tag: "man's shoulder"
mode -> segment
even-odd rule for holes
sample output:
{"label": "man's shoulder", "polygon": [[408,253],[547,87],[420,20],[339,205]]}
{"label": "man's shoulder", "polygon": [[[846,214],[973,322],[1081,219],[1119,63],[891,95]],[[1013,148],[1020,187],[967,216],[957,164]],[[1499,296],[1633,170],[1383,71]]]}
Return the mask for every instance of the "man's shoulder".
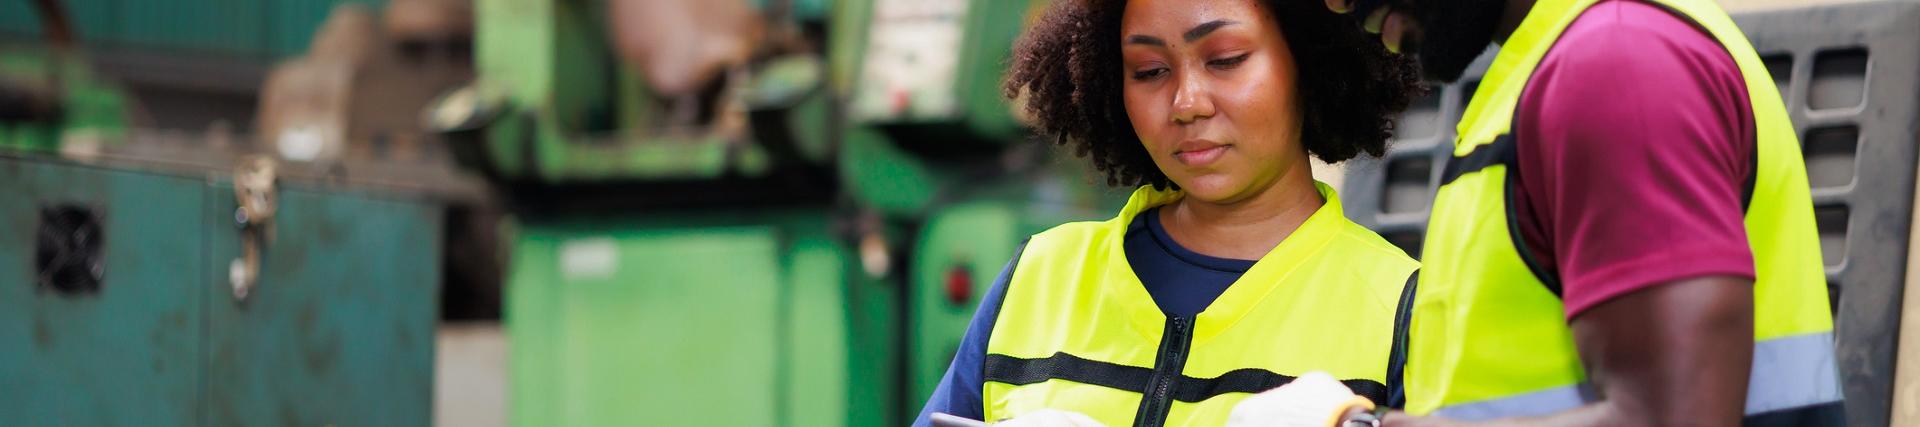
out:
{"label": "man's shoulder", "polygon": [[[1608,132],[1616,123],[1603,123],[1591,119],[1610,116],[1639,117],[1649,114],[1648,108],[1682,108],[1743,109],[1746,99],[1746,81],[1738,63],[1724,45],[1685,16],[1644,0],[1604,0],[1585,11],[1562,33],[1537,66],[1521,100],[1521,110],[1533,112],[1515,117],[1522,122],[1571,120],[1580,127]],[[1675,102],[1676,97],[1701,99],[1706,104]]]}
{"label": "man's shoulder", "polygon": [[1733,61],[1722,45],[1710,34],[1694,23],[1692,19],[1652,2],[1643,0],[1604,0],[1587,9],[1566,28],[1549,51],[1545,61],[1628,65],[1632,63],[1661,58],[1675,58],[1719,60],[1732,67]]}

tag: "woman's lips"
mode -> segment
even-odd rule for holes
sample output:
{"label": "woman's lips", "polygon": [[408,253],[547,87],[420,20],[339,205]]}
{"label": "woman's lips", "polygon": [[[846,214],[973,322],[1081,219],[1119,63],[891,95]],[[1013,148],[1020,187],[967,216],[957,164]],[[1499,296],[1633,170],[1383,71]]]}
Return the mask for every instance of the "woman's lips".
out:
{"label": "woman's lips", "polygon": [[1201,140],[1190,140],[1179,145],[1173,155],[1181,164],[1192,167],[1209,165],[1222,157],[1230,145]]}

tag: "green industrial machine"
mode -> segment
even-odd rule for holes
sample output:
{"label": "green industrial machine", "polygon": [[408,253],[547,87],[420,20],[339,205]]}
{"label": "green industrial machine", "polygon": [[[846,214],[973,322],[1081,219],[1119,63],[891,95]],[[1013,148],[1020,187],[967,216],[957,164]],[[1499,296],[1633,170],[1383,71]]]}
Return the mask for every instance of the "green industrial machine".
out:
{"label": "green industrial machine", "polygon": [[[0,425],[424,425],[431,422],[437,286],[441,279],[443,205],[458,192],[409,166],[292,164],[249,153],[251,144],[242,135],[154,132],[128,126],[129,96],[92,71],[61,12],[39,14],[52,30],[45,42],[0,49],[0,207],[0,350]],[[0,24],[16,23],[15,3],[0,9]],[[41,10],[57,10],[60,2],[40,1]]]}
{"label": "green industrial machine", "polygon": [[[471,88],[451,95],[430,120],[452,132],[471,131],[476,138],[466,160],[504,183],[562,187],[670,181],[708,181],[732,178],[765,178],[774,172],[776,161],[819,162],[827,145],[828,101],[818,89],[822,67],[816,53],[796,51],[754,58],[752,64],[740,64],[753,80],[745,82],[715,82],[726,87],[723,95],[690,103],[703,114],[727,114],[721,109],[744,108],[754,118],[754,130],[708,120],[670,120],[667,103],[660,102],[639,73],[612,55],[604,1],[481,0],[476,2],[475,68],[480,77]],[[818,22],[822,17],[795,14],[789,19]]]}
{"label": "green industrial machine", "polygon": [[870,2],[842,2],[835,14],[832,86],[845,100],[847,124],[837,166],[843,183],[863,208],[904,229],[912,243],[904,281],[907,286],[905,405],[912,411],[930,395],[944,373],[982,295],[1027,236],[1063,222],[1104,217],[1124,201],[1125,192],[1100,188],[1078,161],[1049,149],[1050,144],[1030,138],[1001,94],[1000,84],[1010,48],[1029,18],[1036,15],[1045,2],[1022,0],[962,1],[881,0]]}
{"label": "green industrial machine", "polygon": [[806,29],[824,27],[824,5],[786,2],[758,9],[773,28],[801,28],[791,32],[770,32],[749,62],[735,64],[700,97],[669,97],[654,93],[641,71],[616,57],[607,19],[611,5],[602,1],[482,0],[476,3],[476,84],[446,97],[427,118],[456,141],[456,155],[494,180],[514,208],[515,231],[504,318],[510,342],[510,419],[514,425],[885,425],[898,423],[898,287],[865,272],[845,232],[854,226],[841,213],[827,163],[830,104],[821,84],[825,63]]}
{"label": "green industrial machine", "polygon": [[[8,150],[0,153],[0,225],[0,324],[0,383],[10,397],[0,402],[0,425],[422,425],[430,421],[441,212],[438,201],[415,192],[376,188],[330,178],[322,171],[282,169],[279,178],[266,177],[261,198],[238,197],[235,180],[262,182],[230,155],[179,145],[168,149],[183,156],[169,163],[111,159],[78,163],[44,154]],[[273,213],[236,222],[247,210]],[[160,142],[135,140],[125,146],[149,147]]]}
{"label": "green industrial machine", "polygon": [[476,3],[476,83],[449,95],[426,115],[456,141],[456,153],[468,165],[485,173],[508,198],[517,218],[504,317],[510,342],[510,417],[514,425],[899,425],[913,416],[945,368],[980,297],[1025,236],[1059,222],[1103,216],[1120,198],[1091,184],[1082,168],[1028,138],[997,90],[1007,51],[1035,6],[1025,1],[746,1],[767,30],[746,60],[729,64],[703,91],[690,94],[655,91],[646,61],[625,60],[618,39],[643,26],[619,21],[621,0],[481,0]]}

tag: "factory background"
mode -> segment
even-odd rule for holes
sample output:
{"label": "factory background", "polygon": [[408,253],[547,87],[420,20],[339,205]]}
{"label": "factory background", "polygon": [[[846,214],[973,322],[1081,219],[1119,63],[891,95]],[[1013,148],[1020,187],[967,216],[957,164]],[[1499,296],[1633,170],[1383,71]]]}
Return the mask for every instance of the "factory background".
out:
{"label": "factory background", "polygon": [[[981,295],[1025,237],[1061,222],[1109,217],[1128,192],[1105,187],[1080,161],[1031,133],[999,87],[1010,45],[1048,0],[0,0],[0,391],[0,425],[705,425],[875,426],[906,424],[938,382]],[[1839,362],[1851,423],[1870,426],[1920,423],[1920,302],[1909,316],[1916,167],[1920,144],[1920,0],[1722,0],[1767,62],[1805,147],[1835,316]],[[1428,206],[1462,110],[1487,57],[1460,84],[1438,87],[1403,115],[1388,156],[1315,169],[1316,177],[1340,187],[1347,215],[1418,257]]]}

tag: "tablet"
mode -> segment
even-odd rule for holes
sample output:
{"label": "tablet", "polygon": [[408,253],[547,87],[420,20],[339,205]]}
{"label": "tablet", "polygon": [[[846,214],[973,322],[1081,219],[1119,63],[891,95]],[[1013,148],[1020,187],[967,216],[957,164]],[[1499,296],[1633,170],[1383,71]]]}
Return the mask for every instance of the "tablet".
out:
{"label": "tablet", "polygon": [[931,425],[935,427],[987,427],[990,425],[985,422],[944,413],[935,412],[930,415]]}

